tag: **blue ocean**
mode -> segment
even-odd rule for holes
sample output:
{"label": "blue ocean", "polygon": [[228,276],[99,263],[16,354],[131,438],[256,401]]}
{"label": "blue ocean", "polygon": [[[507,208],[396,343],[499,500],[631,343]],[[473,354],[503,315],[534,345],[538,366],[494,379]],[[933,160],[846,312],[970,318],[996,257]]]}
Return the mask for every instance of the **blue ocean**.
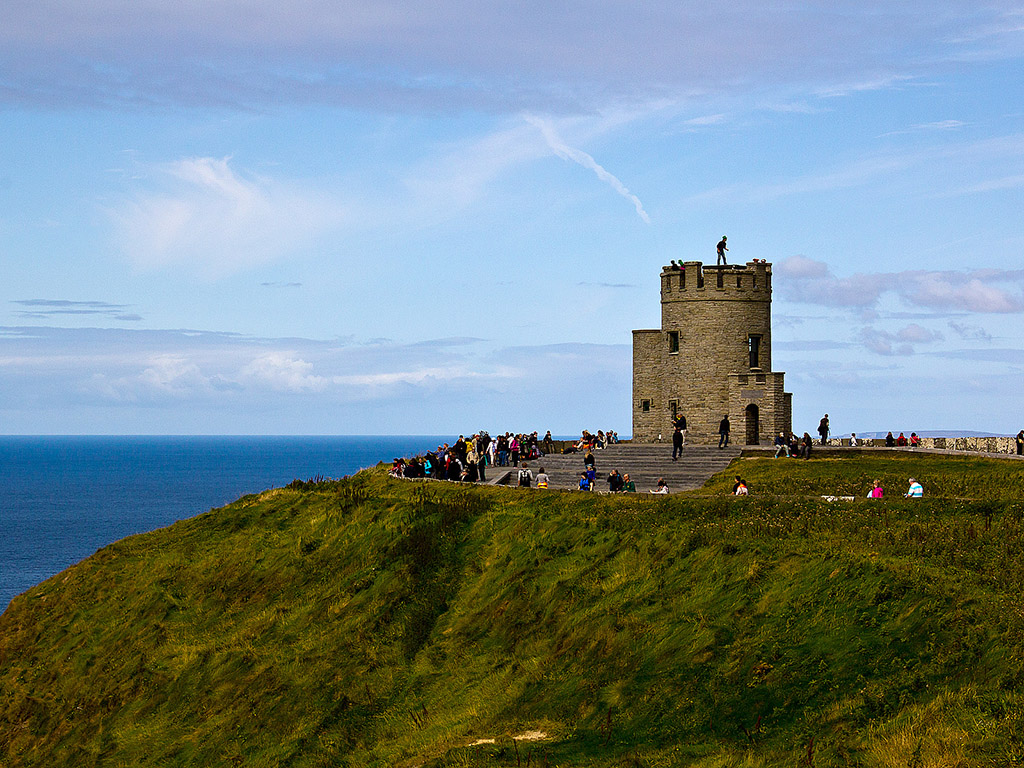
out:
{"label": "blue ocean", "polygon": [[335,479],[397,456],[409,456],[452,440],[451,436],[225,437],[8,437],[0,436],[0,611],[5,610],[13,597],[122,537],[160,528],[235,500],[241,496],[320,475]]}

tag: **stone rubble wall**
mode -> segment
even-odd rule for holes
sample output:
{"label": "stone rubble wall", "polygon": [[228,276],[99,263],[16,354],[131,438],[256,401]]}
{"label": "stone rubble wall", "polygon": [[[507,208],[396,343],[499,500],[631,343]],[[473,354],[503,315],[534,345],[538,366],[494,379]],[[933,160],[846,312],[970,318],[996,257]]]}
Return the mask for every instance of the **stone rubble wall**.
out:
{"label": "stone rubble wall", "polygon": [[[921,438],[920,448],[993,453],[1016,454],[1016,442],[1013,436],[1002,436],[1000,437],[931,437]],[[885,438],[867,439],[858,439],[859,446],[872,447],[885,447]],[[827,443],[830,446],[849,446],[850,442],[848,438],[830,438]]]}

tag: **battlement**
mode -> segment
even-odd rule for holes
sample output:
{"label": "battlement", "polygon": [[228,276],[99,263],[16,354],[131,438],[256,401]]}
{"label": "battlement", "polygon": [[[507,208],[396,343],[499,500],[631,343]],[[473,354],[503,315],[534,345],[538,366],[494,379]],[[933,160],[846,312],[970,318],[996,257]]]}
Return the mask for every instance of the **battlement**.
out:
{"label": "battlement", "polygon": [[771,264],[763,261],[753,261],[743,265],[729,265],[725,266],[705,265],[699,261],[690,261],[663,267],[661,275],[661,287],[662,301],[715,300],[740,300],[771,301]]}

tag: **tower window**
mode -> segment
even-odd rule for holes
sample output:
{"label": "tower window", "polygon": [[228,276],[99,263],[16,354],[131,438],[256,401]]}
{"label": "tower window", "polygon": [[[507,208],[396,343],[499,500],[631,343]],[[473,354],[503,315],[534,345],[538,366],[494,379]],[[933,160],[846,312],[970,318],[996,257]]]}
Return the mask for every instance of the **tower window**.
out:
{"label": "tower window", "polygon": [[668,350],[671,355],[679,352],[679,331],[668,331]]}
{"label": "tower window", "polygon": [[751,334],[748,338],[749,360],[749,366],[751,369],[760,368],[759,355],[762,336]]}
{"label": "tower window", "polygon": [[675,419],[678,414],[678,400],[669,400],[669,408],[672,418]]}
{"label": "tower window", "polygon": [[648,399],[642,399],[641,402],[641,408],[642,412],[646,413],[650,412],[652,401]]}

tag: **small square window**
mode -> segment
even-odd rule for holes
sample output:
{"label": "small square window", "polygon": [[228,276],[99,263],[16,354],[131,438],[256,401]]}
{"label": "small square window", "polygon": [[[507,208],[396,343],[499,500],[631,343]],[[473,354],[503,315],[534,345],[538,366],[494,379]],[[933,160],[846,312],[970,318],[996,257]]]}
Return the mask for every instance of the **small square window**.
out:
{"label": "small square window", "polygon": [[670,331],[668,334],[668,349],[670,354],[675,354],[679,352],[679,331]]}
{"label": "small square window", "polygon": [[669,400],[669,409],[673,419],[677,418],[678,412],[678,400]]}
{"label": "small square window", "polygon": [[645,400],[641,400],[641,408],[642,412],[646,413],[650,411],[651,407],[652,401],[648,399],[643,399]]}

